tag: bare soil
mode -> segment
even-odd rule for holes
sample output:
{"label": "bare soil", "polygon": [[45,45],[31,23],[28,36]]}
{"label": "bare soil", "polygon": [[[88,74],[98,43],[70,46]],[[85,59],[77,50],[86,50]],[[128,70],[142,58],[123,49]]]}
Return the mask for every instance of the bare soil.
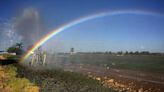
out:
{"label": "bare soil", "polygon": [[136,71],[131,70],[119,69],[107,68],[88,65],[76,64],[68,64],[70,65],[65,65],[64,68],[67,71],[71,71],[81,73],[89,76],[101,81],[103,84],[107,84],[107,86],[111,87],[111,86],[116,88],[121,91],[126,90],[136,92],[146,92],[144,91],[151,92],[164,92],[164,74],[152,73],[148,72]]}

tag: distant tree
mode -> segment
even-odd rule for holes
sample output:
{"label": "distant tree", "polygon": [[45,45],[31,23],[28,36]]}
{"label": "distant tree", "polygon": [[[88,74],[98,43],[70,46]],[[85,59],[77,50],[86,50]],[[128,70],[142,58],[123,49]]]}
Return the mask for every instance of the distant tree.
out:
{"label": "distant tree", "polygon": [[145,55],[149,55],[151,53],[147,51],[143,51],[141,52],[140,53],[140,54]]}
{"label": "distant tree", "polygon": [[104,54],[108,54],[108,51],[107,51],[105,52],[104,53]]}
{"label": "distant tree", "polygon": [[131,55],[135,54],[131,51],[131,52],[128,53]]}
{"label": "distant tree", "polygon": [[136,55],[137,55],[141,54],[137,51],[133,53]]}
{"label": "distant tree", "polygon": [[109,50],[108,54],[112,54],[111,50],[110,52]]}
{"label": "distant tree", "polygon": [[112,54],[112,52],[110,51],[106,51],[105,54]]}
{"label": "distant tree", "polygon": [[16,55],[22,55],[24,51],[23,50],[22,48],[23,44],[21,43],[16,43],[16,45],[12,46],[7,49],[7,52],[12,53],[16,53]]}
{"label": "distant tree", "polygon": [[127,51],[124,53],[127,55],[130,53]]}
{"label": "distant tree", "polygon": [[16,47],[20,49],[23,47],[23,43],[21,41],[20,43],[16,43]]}
{"label": "distant tree", "polygon": [[120,55],[124,53],[122,51],[118,51],[120,52],[118,52],[116,53]]}

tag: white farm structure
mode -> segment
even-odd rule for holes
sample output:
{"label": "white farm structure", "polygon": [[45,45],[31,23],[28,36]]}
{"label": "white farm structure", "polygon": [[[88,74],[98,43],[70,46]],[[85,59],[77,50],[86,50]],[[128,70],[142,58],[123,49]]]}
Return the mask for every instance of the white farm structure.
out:
{"label": "white farm structure", "polygon": [[31,66],[36,65],[41,65],[45,66],[46,64],[46,53],[41,51],[41,48],[40,47],[32,53],[30,64]]}

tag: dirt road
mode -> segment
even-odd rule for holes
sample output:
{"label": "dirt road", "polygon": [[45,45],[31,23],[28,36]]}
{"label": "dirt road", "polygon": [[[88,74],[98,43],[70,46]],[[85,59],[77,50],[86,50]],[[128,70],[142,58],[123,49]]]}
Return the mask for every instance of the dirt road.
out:
{"label": "dirt road", "polygon": [[118,85],[118,89],[124,89],[132,91],[138,91],[143,92],[141,91],[156,92],[164,92],[164,75],[162,74],[142,72],[140,71],[134,71],[130,70],[116,69],[100,67],[87,65],[77,64],[68,64],[70,65],[65,65],[64,68],[67,71],[71,71],[85,74],[86,75],[92,76],[94,78],[101,81],[106,84],[117,88]]}

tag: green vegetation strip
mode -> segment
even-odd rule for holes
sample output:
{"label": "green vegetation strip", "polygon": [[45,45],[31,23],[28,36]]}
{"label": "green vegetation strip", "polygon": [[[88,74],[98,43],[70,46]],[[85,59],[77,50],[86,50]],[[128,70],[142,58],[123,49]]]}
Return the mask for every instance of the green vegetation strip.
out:
{"label": "green vegetation strip", "polygon": [[44,69],[46,70],[29,69],[27,67],[17,66],[19,71],[18,70],[20,77],[25,76],[30,80],[35,83],[41,88],[40,91],[43,92],[117,92],[113,90],[114,89],[104,87],[99,81],[91,79],[86,76],[79,74],[71,72],[66,72],[62,70],[57,70],[57,69],[52,70]]}
{"label": "green vegetation strip", "polygon": [[17,68],[15,66],[11,65],[8,65],[4,66],[0,66],[0,92],[39,92],[39,88],[35,85],[32,83],[27,79],[23,77],[24,78],[19,78],[15,77],[17,76]]}
{"label": "green vegetation strip", "polygon": [[84,54],[80,55],[76,54],[78,55],[73,55],[69,57],[65,57],[64,60],[66,60],[61,62],[65,63],[63,62],[68,62],[68,61],[72,63],[79,64],[86,64],[98,66],[108,67],[120,69],[127,69],[131,70],[142,71],[154,73],[164,73],[164,55],[126,55],[120,56],[114,55],[98,54]]}

